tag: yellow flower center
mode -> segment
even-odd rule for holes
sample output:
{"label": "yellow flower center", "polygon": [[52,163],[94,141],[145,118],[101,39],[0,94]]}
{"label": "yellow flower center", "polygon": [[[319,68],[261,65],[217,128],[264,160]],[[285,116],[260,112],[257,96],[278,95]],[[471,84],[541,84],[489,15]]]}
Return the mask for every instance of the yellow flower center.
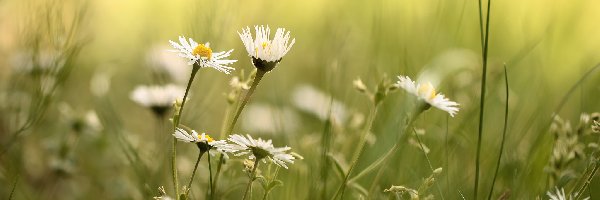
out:
{"label": "yellow flower center", "polygon": [[193,51],[192,53],[193,55],[197,55],[199,56],[208,58],[210,60],[212,56],[212,49],[208,47],[203,44],[199,44]]}
{"label": "yellow flower center", "polygon": [[434,98],[436,96],[436,92],[434,87],[433,87],[431,83],[428,82],[428,83],[419,86],[419,87],[417,92],[420,97],[426,98],[430,100]]}
{"label": "yellow flower center", "polygon": [[207,140],[207,142],[212,142],[215,140],[213,138],[208,135],[205,135],[205,136]]}
{"label": "yellow flower center", "polygon": [[261,45],[263,49],[267,49],[265,48],[269,45],[268,44],[267,42],[263,42]]}

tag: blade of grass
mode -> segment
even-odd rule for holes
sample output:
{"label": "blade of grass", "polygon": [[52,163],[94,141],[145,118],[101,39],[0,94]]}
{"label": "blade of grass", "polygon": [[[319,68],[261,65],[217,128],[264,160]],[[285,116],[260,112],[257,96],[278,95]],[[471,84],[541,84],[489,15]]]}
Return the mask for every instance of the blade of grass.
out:
{"label": "blade of grass", "polygon": [[11,192],[9,196],[8,200],[12,200],[13,198],[16,187],[17,184],[19,179],[19,175],[16,176],[18,177],[16,177],[14,182],[12,186]]}
{"label": "blade of grass", "polygon": [[488,200],[491,200],[495,184],[500,166],[501,159],[503,154],[503,151],[505,143],[505,139],[507,130],[508,118],[509,97],[509,91],[508,76],[506,67],[506,63],[504,66],[505,82],[505,98],[506,100],[505,107],[504,124],[500,150],[497,161],[496,168],[492,182],[492,183],[489,194],[488,195]]}
{"label": "blade of grass", "polygon": [[491,0],[488,0],[487,9],[487,13],[485,29],[485,33],[484,35],[482,13],[481,0],[479,0],[480,29],[482,46],[482,66],[482,79],[480,97],[480,109],[479,116],[478,137],[477,141],[476,164],[476,168],[474,186],[474,199],[477,199],[478,193],[480,162],[481,146],[483,131],[484,110],[485,100],[486,83],[487,65],[488,52],[489,42],[489,22],[490,14]]}

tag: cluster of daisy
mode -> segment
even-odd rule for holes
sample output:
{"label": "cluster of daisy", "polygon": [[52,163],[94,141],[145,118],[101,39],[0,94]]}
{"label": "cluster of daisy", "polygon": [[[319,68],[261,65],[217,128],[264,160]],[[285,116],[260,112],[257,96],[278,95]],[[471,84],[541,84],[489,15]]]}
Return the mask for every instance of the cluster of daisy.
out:
{"label": "cluster of daisy", "polygon": [[222,140],[216,140],[205,133],[198,134],[195,130],[187,131],[178,127],[173,136],[179,140],[182,141],[196,144],[201,151],[208,152],[213,156],[216,151],[221,154],[226,158],[228,158],[228,153],[232,153],[236,156],[249,155],[248,159],[266,162],[265,158],[273,163],[285,168],[288,168],[287,164],[291,164],[294,163],[295,157],[287,152],[292,149],[289,147],[274,147],[271,140],[264,140],[260,138],[255,139],[248,135],[244,136],[237,134],[230,135],[228,139],[230,141]]}

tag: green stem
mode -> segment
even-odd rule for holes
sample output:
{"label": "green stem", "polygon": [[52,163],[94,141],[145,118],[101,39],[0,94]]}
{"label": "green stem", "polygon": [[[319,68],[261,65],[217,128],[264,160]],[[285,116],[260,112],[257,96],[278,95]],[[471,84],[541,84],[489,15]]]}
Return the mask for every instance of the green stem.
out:
{"label": "green stem", "polygon": [[[415,136],[416,137],[420,147],[422,151],[423,152],[429,167],[432,172],[434,172],[434,169],[432,165],[431,161],[428,156],[428,154],[425,150],[422,142],[420,138],[416,132],[417,131],[413,129],[413,132]],[[444,197],[439,186],[439,184],[436,184],[436,187],[439,193],[441,198],[444,200]]]}
{"label": "green stem", "polygon": [[[174,117],[173,122],[173,130],[174,132],[179,124],[179,123],[184,107],[192,83],[196,74],[200,68],[200,66],[195,63],[193,66],[190,78],[188,82],[180,110],[179,111]],[[180,195],[179,190],[178,176],[177,172],[176,153],[176,147],[177,141],[174,137],[173,139],[171,160],[172,168],[173,186],[174,184],[175,190],[176,198],[179,198]]]}
{"label": "green stem", "polygon": [[[355,182],[356,181],[360,178],[374,170],[379,166],[385,163],[387,163],[389,157],[393,155],[398,151],[401,146],[401,137],[399,137],[398,140],[390,150],[389,149],[383,157],[381,157],[377,160],[368,166],[366,168],[351,179],[350,179],[349,183]],[[414,116],[410,117],[408,122],[402,133],[407,133],[410,129],[411,128],[414,121],[418,115],[424,111],[419,106],[419,110],[415,112]],[[377,175],[373,181],[373,186],[377,181],[378,183],[379,178]],[[383,168],[380,168],[377,174],[379,174],[382,172]],[[373,187],[371,187],[370,191],[372,191]]]}
{"label": "green stem", "polygon": [[250,176],[250,179],[247,185],[245,193],[244,192],[243,200],[246,200],[248,195],[248,193],[251,189],[252,184],[254,180],[257,168],[258,168],[258,163],[259,165],[260,160],[256,159]]}
{"label": "green stem", "polygon": [[[277,166],[275,172],[273,176],[267,185],[270,185],[276,178],[278,174],[280,168],[281,167]],[[262,200],[266,200],[268,196],[268,195],[272,189],[273,188],[268,188],[268,189],[263,195],[263,196]]]}
{"label": "green stem", "polygon": [[489,194],[488,195],[488,200],[491,200],[497,177],[500,166],[501,158],[502,158],[506,135],[507,130],[508,116],[509,96],[508,78],[507,77],[506,65],[504,65],[505,79],[505,89],[506,101],[505,108],[504,125],[502,138],[501,143],[500,151],[498,156],[497,163],[492,183]]}
{"label": "green stem", "polygon": [[[487,61],[489,36],[489,22],[490,14],[491,0],[488,0],[487,8],[486,27],[485,34],[481,33],[484,37],[482,48],[483,48],[482,59],[483,60],[482,75],[481,91],[479,120],[478,134],[477,145],[476,162],[476,166],[474,186],[474,199],[477,199],[478,193],[479,178],[480,164],[480,159],[483,128],[484,112],[485,95],[486,87]],[[480,31],[483,32],[482,17],[482,10],[481,6],[479,7],[480,13]]]}
{"label": "green stem", "polygon": [[347,184],[348,182],[349,177],[361,156],[366,142],[366,138],[369,133],[369,132],[372,127],[376,113],[377,113],[378,105],[380,104],[375,104],[373,108],[371,109],[368,120],[368,123],[364,130],[362,134],[356,150],[354,154],[353,159],[347,173],[346,174],[340,186],[336,192],[332,199],[336,199],[339,195],[343,199],[344,192]]}
{"label": "green stem", "polygon": [[[235,114],[233,119],[224,135],[225,136],[227,136],[231,134],[234,128],[241,113],[245,107],[245,106],[248,102],[252,94],[253,94],[261,80],[266,73],[267,71],[258,70],[255,75],[254,79],[251,86],[249,90],[246,94]],[[215,192],[218,186],[218,182],[220,175],[220,173],[223,162],[224,157],[221,154],[217,167],[217,172],[216,172],[214,181],[213,186],[213,190],[215,190]]]}
{"label": "green stem", "polygon": [[263,77],[266,73],[266,71],[258,70],[255,75],[254,79],[251,86],[249,90],[242,101],[240,107],[237,109],[233,119],[227,130],[226,135],[227,135],[231,134],[234,128],[241,113],[245,107],[245,106],[248,102],[251,96],[257,87],[259,83]]}
{"label": "green stem", "polygon": [[185,196],[189,198],[189,193],[191,190],[191,186],[193,182],[194,177],[197,170],[198,165],[201,159],[201,158],[205,152],[206,151],[200,151],[197,159],[195,163],[195,165],[187,187],[187,190]]}
{"label": "green stem", "polygon": [[212,170],[211,157],[209,154],[208,159],[209,175],[209,182],[210,194],[209,199],[212,200],[214,197],[214,188],[212,182],[213,181],[212,174]]}

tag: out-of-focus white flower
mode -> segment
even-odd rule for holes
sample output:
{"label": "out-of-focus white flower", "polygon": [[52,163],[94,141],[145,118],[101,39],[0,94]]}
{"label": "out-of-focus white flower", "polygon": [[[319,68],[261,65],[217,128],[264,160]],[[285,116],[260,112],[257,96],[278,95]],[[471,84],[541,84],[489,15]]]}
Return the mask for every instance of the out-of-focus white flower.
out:
{"label": "out-of-focus white flower", "polygon": [[292,101],[295,106],[299,109],[303,111],[311,114],[315,116],[319,119],[324,121],[329,118],[329,111],[331,108],[331,116],[334,122],[342,124],[346,121],[347,117],[347,110],[345,105],[341,102],[337,100],[325,93],[309,85],[303,85],[297,87],[294,91],[292,95]]}
{"label": "out-of-focus white flower", "polygon": [[209,151],[212,157],[214,154],[209,150],[214,150],[222,154],[225,158],[229,158],[228,157],[227,153],[233,153],[237,151],[232,144],[228,144],[225,140],[215,140],[206,133],[198,134],[194,129],[190,133],[181,128],[177,128],[173,135],[176,138],[182,141],[197,144],[197,145],[201,151]]}
{"label": "out-of-focus white flower", "polygon": [[90,90],[93,95],[97,97],[102,97],[106,95],[110,89],[111,77],[107,72],[96,72],[92,77],[90,83]]}
{"label": "out-of-focus white flower", "polygon": [[299,121],[298,117],[294,111],[290,108],[279,108],[263,104],[257,103],[259,104],[253,104],[246,107],[245,111],[247,114],[242,117],[242,126],[244,130],[255,133],[262,133],[275,134],[279,132],[293,133],[299,126],[295,123]]}
{"label": "out-of-focus white flower", "polygon": [[407,76],[398,76],[399,80],[397,83],[398,87],[402,88],[411,94],[415,95],[418,99],[423,101],[431,106],[433,106],[439,109],[447,112],[453,117],[459,110],[458,106],[459,104],[455,102],[451,101],[442,94],[440,93],[436,93],[435,89],[432,84],[428,82],[424,84],[418,84],[413,81]]}
{"label": "out-of-focus white flower", "polygon": [[269,26],[266,27],[262,26],[255,26],[255,38],[253,38],[249,27],[242,29],[242,33],[238,33],[249,55],[252,59],[253,63],[259,70],[268,71],[272,70],[276,65],[289,51],[295,42],[295,39],[292,39],[291,43],[289,42],[290,36],[290,31],[286,32],[284,28],[277,28],[274,38],[270,40],[270,30]]}
{"label": "out-of-focus white flower", "polygon": [[147,54],[147,61],[149,66],[156,71],[160,73],[166,74],[171,78],[169,79],[179,83],[184,84],[188,81],[190,74],[190,70],[185,61],[184,61],[177,56],[169,52],[163,50],[169,47],[161,45],[157,45],[149,50]]}
{"label": "out-of-focus white flower", "polygon": [[254,139],[249,135],[243,136],[238,134],[234,134],[229,136],[229,141],[235,143],[232,148],[233,148],[240,152],[234,155],[238,156],[243,155],[250,154],[249,159],[255,160],[256,163],[264,158],[268,158],[274,163],[278,165],[287,169],[288,168],[287,164],[293,164],[295,159],[296,158],[292,155],[285,152],[292,148],[285,146],[287,147],[275,148],[272,144],[272,140],[264,140],[260,138]]}
{"label": "out-of-focus white flower", "polygon": [[[574,199],[573,196],[569,195],[567,196],[564,191],[564,188],[554,188],[556,189],[556,193],[551,193],[553,192],[549,191],[546,193],[550,200],[572,200]],[[584,200],[588,200],[590,198],[588,197],[586,198],[582,199]]]}
{"label": "out-of-focus white flower", "polygon": [[131,94],[130,98],[137,103],[145,107],[151,108],[155,113],[162,116],[173,104],[177,98],[183,98],[185,91],[184,89],[178,86],[171,84],[161,85],[146,86],[144,85],[136,87]]}
{"label": "out-of-focus white flower", "polygon": [[225,51],[214,53],[210,47],[209,43],[201,44],[197,43],[191,38],[186,39],[185,37],[181,36],[179,38],[179,43],[174,42],[170,40],[170,43],[174,49],[169,51],[177,53],[181,57],[185,58],[189,60],[187,64],[190,65],[197,63],[201,67],[210,67],[222,72],[228,74],[233,70],[235,70],[235,68],[227,66],[234,63],[238,60],[226,60],[226,58],[230,56],[233,49],[226,52]]}

